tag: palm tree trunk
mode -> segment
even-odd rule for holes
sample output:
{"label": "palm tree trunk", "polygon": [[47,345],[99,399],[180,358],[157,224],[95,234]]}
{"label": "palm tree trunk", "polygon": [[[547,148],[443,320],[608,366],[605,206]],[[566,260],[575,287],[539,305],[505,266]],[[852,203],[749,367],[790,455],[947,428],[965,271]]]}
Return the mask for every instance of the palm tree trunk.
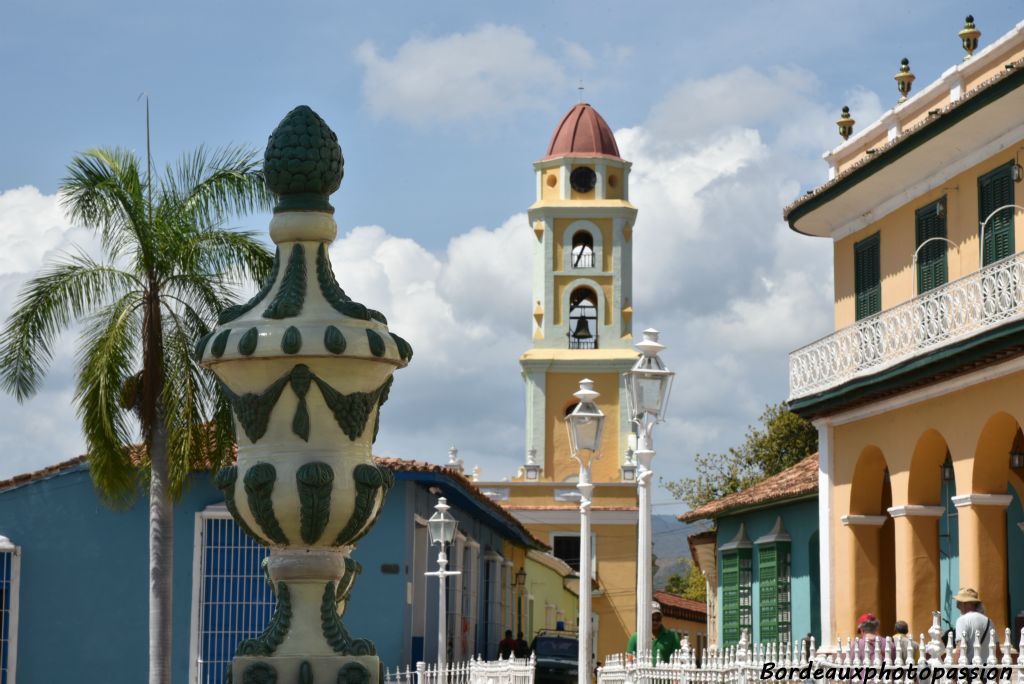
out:
{"label": "palm tree trunk", "polygon": [[150,562],[149,573],[150,585],[149,608],[149,684],[171,684],[172,622],[172,575],[173,509],[169,489],[169,473],[167,449],[167,433],[163,411],[158,409],[156,424],[152,434],[149,453],[151,462],[150,503]]}

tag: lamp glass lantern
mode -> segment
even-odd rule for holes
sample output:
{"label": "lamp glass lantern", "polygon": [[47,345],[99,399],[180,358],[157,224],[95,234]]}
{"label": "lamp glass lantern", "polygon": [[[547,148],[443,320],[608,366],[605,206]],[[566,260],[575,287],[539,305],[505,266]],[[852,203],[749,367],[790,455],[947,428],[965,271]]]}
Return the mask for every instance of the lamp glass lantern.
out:
{"label": "lamp glass lantern", "polygon": [[574,394],[580,401],[565,418],[570,442],[570,449],[573,454],[586,450],[596,453],[600,446],[604,422],[604,415],[593,401],[600,395],[593,388],[593,381],[585,379],[580,382],[580,390]]}
{"label": "lamp glass lantern", "polygon": [[526,574],[525,568],[521,567],[519,571],[515,575],[515,580],[516,586],[523,587],[525,586],[527,573]]}
{"label": "lamp glass lantern", "polygon": [[941,466],[941,478],[943,482],[953,482],[955,479],[955,473],[952,461],[948,456]]}
{"label": "lamp glass lantern", "polygon": [[427,523],[428,532],[432,544],[438,544],[443,545],[451,543],[454,537],[459,522],[447,513],[449,508],[445,497],[440,497],[435,507],[435,512],[430,518]]}
{"label": "lamp glass lantern", "polygon": [[1024,451],[1019,446],[1010,452],[1010,468],[1015,470],[1024,468]]}
{"label": "lamp glass lantern", "polygon": [[642,341],[636,345],[641,350],[641,356],[630,370],[626,374],[627,396],[630,413],[634,418],[646,414],[653,416],[659,421],[663,420],[675,374],[666,368],[658,353],[665,347],[658,342],[658,331],[652,329],[644,330]]}

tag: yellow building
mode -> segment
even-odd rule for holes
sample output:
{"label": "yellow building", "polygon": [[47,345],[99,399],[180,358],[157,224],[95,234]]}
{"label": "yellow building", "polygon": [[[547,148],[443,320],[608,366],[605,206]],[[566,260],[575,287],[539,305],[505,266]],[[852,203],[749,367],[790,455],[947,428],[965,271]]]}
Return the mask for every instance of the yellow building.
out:
{"label": "yellow building", "polygon": [[[944,630],[958,616],[952,597],[961,585],[977,589],[1002,641],[1002,629],[1012,627],[1015,641],[1024,620],[1024,434],[1024,228],[1020,157],[1024,142],[1024,22],[987,47],[951,67],[937,79],[850,136],[851,116],[837,122],[847,139],[825,155],[830,179],[785,209],[785,219],[796,232],[834,241],[835,332],[790,354],[790,406],[817,424],[820,442],[819,501],[822,636],[826,643],[853,633],[858,613],[877,613],[886,634],[896,619],[908,620],[914,636],[928,629],[931,611],[942,609]],[[959,36],[972,53],[976,30],[971,18]],[[908,65],[897,74],[897,83],[909,85],[913,78]]]}
{"label": "yellow building", "polygon": [[[579,569],[578,466],[570,457],[564,417],[577,403],[573,396],[582,378],[590,378],[601,396],[596,403],[606,416],[601,456],[593,465],[592,554],[594,559],[593,634],[598,661],[610,653],[622,652],[635,628],[637,525],[636,465],[626,459],[633,429],[628,416],[622,373],[633,365],[638,355],[632,348],[632,231],[637,212],[628,199],[630,163],[621,158],[610,127],[588,103],[574,106],[557,126],[545,157],[535,163],[537,201],[529,208],[530,227],[534,237],[533,288],[533,345],[520,359],[526,390],[526,462],[521,474],[509,481],[480,484],[572,568]],[[577,614],[565,616],[566,627],[576,630]]]}

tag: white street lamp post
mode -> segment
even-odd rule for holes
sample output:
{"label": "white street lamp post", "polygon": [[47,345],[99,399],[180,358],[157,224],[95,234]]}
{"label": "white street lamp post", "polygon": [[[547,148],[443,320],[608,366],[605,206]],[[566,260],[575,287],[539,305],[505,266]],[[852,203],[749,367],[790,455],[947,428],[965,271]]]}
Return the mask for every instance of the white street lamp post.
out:
{"label": "white street lamp post", "polygon": [[642,354],[632,369],[625,374],[630,414],[638,429],[638,447],[634,453],[637,462],[638,514],[638,533],[636,627],[638,654],[650,652],[652,636],[650,618],[653,591],[652,568],[651,507],[650,489],[653,472],[652,464],[655,453],[652,435],[654,425],[663,420],[675,373],[667,369],[658,355],[665,347],[658,342],[659,331],[647,328],[643,333],[643,339],[636,345]]}
{"label": "white street lamp post", "polygon": [[434,572],[426,572],[426,576],[435,576],[439,578],[439,622],[437,664],[439,676],[443,682],[447,679],[445,671],[447,654],[447,615],[446,582],[447,577],[460,575],[461,571],[447,571],[448,560],[445,551],[445,545],[450,543],[454,537],[458,522],[447,513],[449,508],[445,497],[440,497],[435,507],[435,512],[428,521],[427,525],[431,543],[439,545],[438,562],[438,570]]}
{"label": "white street lamp post", "polygon": [[[591,465],[599,456],[604,416],[594,402],[600,394],[593,390],[593,380],[585,379],[580,381],[580,389],[573,395],[580,401],[565,419],[569,435],[571,457],[579,464],[579,474],[577,488],[580,498],[580,548],[579,573],[580,577],[578,645],[578,684],[591,684],[591,625],[592,579],[590,541],[590,509],[592,501]],[[582,451],[590,452],[589,458],[583,458]]]}

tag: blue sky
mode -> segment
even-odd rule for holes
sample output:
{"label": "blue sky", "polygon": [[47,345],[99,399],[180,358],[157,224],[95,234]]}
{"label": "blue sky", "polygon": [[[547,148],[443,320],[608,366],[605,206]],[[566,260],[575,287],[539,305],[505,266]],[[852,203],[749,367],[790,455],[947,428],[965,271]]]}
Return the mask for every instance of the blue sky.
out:
{"label": "blue sky", "polygon": [[[382,311],[419,351],[412,368],[403,371],[385,415],[378,450],[389,455],[441,461],[450,442],[490,480],[510,474],[523,457],[523,397],[516,356],[529,345],[529,230],[522,213],[534,198],[531,162],[540,157],[560,116],[578,99],[577,83],[615,130],[624,155],[634,160],[633,198],[640,210],[636,234],[637,324],[664,329],[668,363],[680,373],[669,423],[659,429],[657,470],[670,478],[686,474],[696,451],[721,450],[739,441],[764,404],[786,397],[786,352],[829,332],[831,283],[828,243],[790,233],[781,222],[781,207],[825,178],[821,152],[839,142],[833,122],[844,103],[864,125],[894,104],[898,95],[892,76],[906,55],[921,88],[963,57],[956,33],[973,10],[985,46],[1024,18],[1017,2],[793,2],[647,3],[424,3],[118,2],[88,3],[14,0],[0,5],[0,235],[10,247],[0,258],[0,315],[7,317],[21,282],[55,254],[90,237],[62,219],[54,194],[71,155],[93,146],[121,145],[144,152],[144,111],[139,92],[151,96],[154,157],[160,165],[198,144],[242,143],[261,148],[277,121],[297,103],[312,105],[338,133],[346,159],[346,178],[334,199],[341,236],[333,250],[341,286]],[[69,458],[82,446],[70,402],[72,339],[68,339],[39,398],[21,406],[0,397],[0,478]],[[248,217],[238,224],[262,231],[267,217]]]}

